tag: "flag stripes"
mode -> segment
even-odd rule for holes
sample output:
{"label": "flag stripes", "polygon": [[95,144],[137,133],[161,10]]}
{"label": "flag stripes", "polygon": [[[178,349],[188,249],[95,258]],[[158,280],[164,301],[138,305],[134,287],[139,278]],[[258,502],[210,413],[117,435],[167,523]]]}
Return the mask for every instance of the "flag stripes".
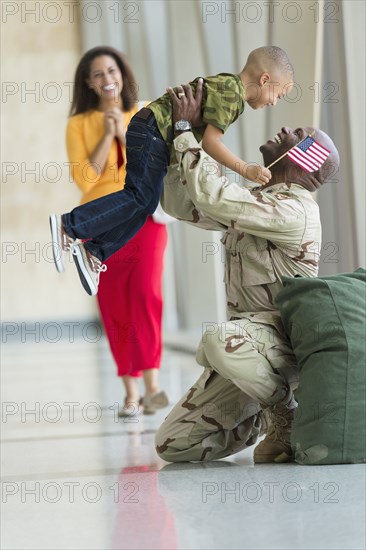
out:
{"label": "flag stripes", "polygon": [[312,172],[317,171],[324,163],[331,152],[318,143],[311,137],[307,136],[304,140],[290,150],[287,154],[291,161],[297,164],[307,172]]}

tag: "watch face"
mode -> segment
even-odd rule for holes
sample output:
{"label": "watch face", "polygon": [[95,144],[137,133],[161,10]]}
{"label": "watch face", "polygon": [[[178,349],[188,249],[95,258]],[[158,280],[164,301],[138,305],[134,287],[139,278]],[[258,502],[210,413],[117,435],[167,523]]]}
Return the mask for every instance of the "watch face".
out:
{"label": "watch face", "polygon": [[184,120],[180,120],[175,123],[175,129],[178,131],[190,130],[191,129],[191,125],[188,121]]}

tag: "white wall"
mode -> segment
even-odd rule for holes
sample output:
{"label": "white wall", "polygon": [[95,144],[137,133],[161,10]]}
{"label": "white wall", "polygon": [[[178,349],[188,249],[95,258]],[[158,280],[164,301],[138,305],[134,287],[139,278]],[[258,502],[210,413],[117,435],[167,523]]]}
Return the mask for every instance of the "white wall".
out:
{"label": "white wall", "polygon": [[339,22],[325,25],[324,34],[323,83],[321,118],[321,126],[333,137],[341,156],[340,170],[333,183],[328,185],[317,195],[323,224],[323,252],[321,260],[321,268],[323,275],[352,270],[366,264],[365,257],[366,252],[365,239],[365,120],[365,3],[354,0],[347,1],[334,3],[337,11],[331,16]]}
{"label": "white wall", "polygon": [[65,147],[65,131],[70,102],[71,85],[75,68],[80,56],[80,23],[78,9],[71,12],[64,2],[47,2],[18,1],[2,3],[2,49],[1,53],[2,75],[1,132],[2,181],[1,186],[1,223],[2,245],[1,270],[1,307],[2,321],[75,319],[95,317],[95,304],[80,289],[80,285],[75,276],[73,264],[63,276],[57,274],[51,260],[48,214],[53,211],[60,212],[68,210],[79,201],[79,194],[69,177]]}

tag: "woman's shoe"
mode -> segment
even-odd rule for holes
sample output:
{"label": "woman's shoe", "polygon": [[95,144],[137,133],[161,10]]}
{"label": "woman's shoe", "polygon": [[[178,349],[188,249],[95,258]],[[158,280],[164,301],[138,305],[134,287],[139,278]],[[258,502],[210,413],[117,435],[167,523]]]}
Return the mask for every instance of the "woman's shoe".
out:
{"label": "woman's shoe", "polygon": [[118,415],[120,417],[136,417],[141,415],[143,411],[142,401],[144,401],[140,397],[139,401],[127,402],[125,399],[124,406],[119,410]]}
{"label": "woman's shoe", "polygon": [[157,410],[165,407],[169,405],[169,400],[167,394],[163,390],[150,395],[146,395],[142,400],[143,413],[147,415],[154,414]]}

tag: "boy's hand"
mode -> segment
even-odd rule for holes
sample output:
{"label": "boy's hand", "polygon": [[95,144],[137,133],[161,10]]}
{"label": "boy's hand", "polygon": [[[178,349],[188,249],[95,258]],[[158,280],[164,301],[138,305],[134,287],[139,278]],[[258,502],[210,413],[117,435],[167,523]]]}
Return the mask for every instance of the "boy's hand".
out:
{"label": "boy's hand", "polygon": [[263,166],[257,165],[247,165],[245,170],[244,177],[261,185],[264,185],[268,183],[272,176],[271,172]]}
{"label": "boy's hand", "polygon": [[180,86],[177,93],[177,95],[172,88],[166,88],[172,100],[173,112],[173,124],[180,120],[186,120],[190,122],[193,127],[198,127],[204,125],[201,112],[202,94],[203,79],[199,79],[197,85],[196,93],[194,98],[191,86],[188,84]]}

